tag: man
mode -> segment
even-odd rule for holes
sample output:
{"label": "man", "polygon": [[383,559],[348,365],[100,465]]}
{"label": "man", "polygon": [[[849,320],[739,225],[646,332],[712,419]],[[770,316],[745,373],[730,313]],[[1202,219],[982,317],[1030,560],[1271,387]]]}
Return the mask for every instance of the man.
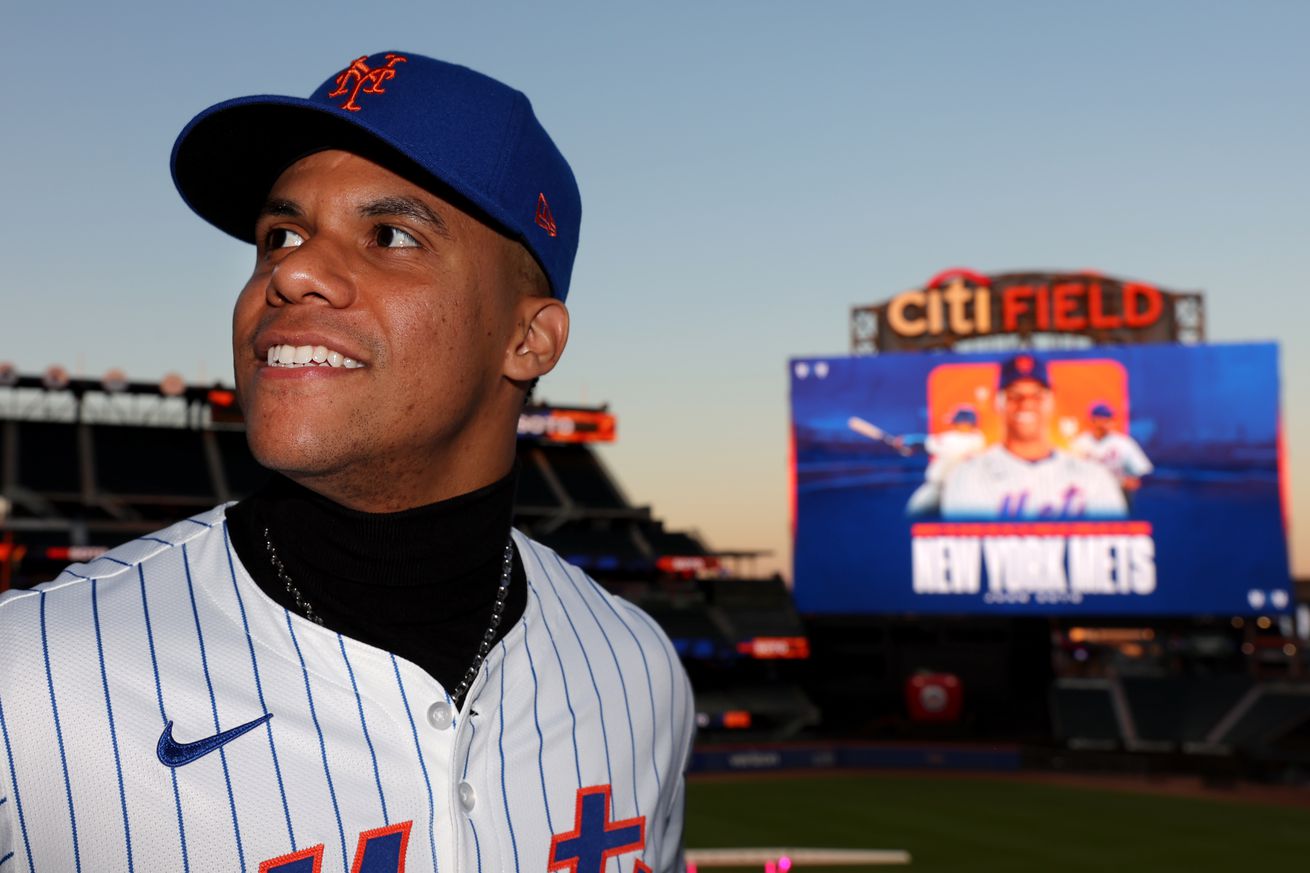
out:
{"label": "man", "polygon": [[1098,403],[1092,406],[1089,416],[1090,430],[1079,435],[1072,445],[1072,450],[1077,456],[1100,464],[1115,477],[1124,492],[1126,500],[1130,501],[1141,486],[1142,477],[1151,473],[1155,468],[1136,440],[1123,431],[1114,428],[1115,411],[1107,403]]}
{"label": "man", "polygon": [[907,504],[907,515],[918,516],[939,511],[942,485],[949,475],[959,464],[985,450],[986,438],[978,426],[977,412],[968,404],[957,407],[950,419],[950,428],[930,435],[924,440],[924,449],[930,458],[924,474],[925,480],[911,496]]}
{"label": "man", "polygon": [[1113,478],[1100,466],[1057,450],[1052,443],[1053,394],[1045,363],[1029,354],[1020,354],[1002,363],[997,397],[1004,425],[1003,442],[960,464],[944,481],[941,513],[947,519],[1057,519],[1122,517],[1127,513],[1123,495]]}
{"label": "man", "polygon": [[568,336],[567,295],[581,206],[572,173],[521,94],[474,71],[404,52],[359,57],[305,98],[251,96],[216,105],[193,119],[174,146],[173,174],[180,193],[202,218],[256,246],[254,272],[236,302],[233,323],[234,368],[253,454],[280,476],[253,497],[133,541],[36,589],[0,599],[0,871],[251,871],[266,873],[568,870],[585,873],[679,870],[683,785],[693,714],[688,682],[666,638],[649,618],[511,527],[516,421],[528,387],[557,363]]}

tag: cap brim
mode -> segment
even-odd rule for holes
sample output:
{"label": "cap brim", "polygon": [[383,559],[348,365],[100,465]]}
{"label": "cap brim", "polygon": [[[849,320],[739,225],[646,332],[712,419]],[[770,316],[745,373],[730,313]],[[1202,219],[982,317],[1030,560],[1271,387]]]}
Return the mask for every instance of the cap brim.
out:
{"label": "cap brim", "polygon": [[171,155],[171,171],[176,186],[184,201],[203,219],[240,240],[254,244],[255,225],[272,186],[283,171],[304,156],[327,149],[338,148],[365,155],[426,188],[436,190],[459,207],[503,230],[505,226],[485,205],[469,200],[456,178],[440,178],[415,163],[387,137],[360,118],[343,116],[341,110],[297,97],[264,95],[235,99],[214,105],[196,116],[179,135]]}

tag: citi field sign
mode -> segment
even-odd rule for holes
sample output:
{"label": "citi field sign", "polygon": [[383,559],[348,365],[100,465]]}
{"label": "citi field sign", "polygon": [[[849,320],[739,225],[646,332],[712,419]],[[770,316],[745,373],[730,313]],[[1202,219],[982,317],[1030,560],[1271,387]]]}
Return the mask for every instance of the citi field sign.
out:
{"label": "citi field sign", "polygon": [[920,288],[905,291],[885,303],[868,309],[877,316],[877,345],[883,351],[949,346],[962,339],[1005,334],[1024,336],[1040,333],[1085,334],[1100,342],[1160,342],[1175,339],[1178,303],[1197,295],[1170,292],[1146,282],[1119,279],[1088,271],[1070,273],[1032,272],[987,275],[967,268],[955,268],[938,273]]}

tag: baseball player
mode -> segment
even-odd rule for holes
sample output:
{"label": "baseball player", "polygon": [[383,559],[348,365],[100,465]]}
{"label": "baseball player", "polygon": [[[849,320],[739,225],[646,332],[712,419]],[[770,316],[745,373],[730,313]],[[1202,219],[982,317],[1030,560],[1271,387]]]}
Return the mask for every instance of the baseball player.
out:
{"label": "baseball player", "polygon": [[1003,442],[958,465],[943,482],[942,516],[949,519],[1052,519],[1124,517],[1127,509],[1123,494],[1114,478],[1099,465],[1056,449],[1051,443],[1050,424],[1054,409],[1054,399],[1045,363],[1029,354],[1020,354],[1002,363],[998,396],[1004,423]]}
{"label": "baseball player", "polygon": [[1108,404],[1098,403],[1092,406],[1089,416],[1090,428],[1078,436],[1072,445],[1073,452],[1080,457],[1095,462],[1106,468],[1116,478],[1128,499],[1140,488],[1142,477],[1151,473],[1155,468],[1136,440],[1126,433],[1114,428],[1115,412]]}
{"label": "baseball player", "polygon": [[955,410],[951,417],[949,429],[929,435],[924,442],[924,449],[931,457],[925,471],[925,480],[912,495],[907,504],[907,515],[916,516],[939,511],[942,484],[959,463],[980,453],[986,446],[986,437],[979,428],[976,410],[967,405],[962,405]]}
{"label": "baseball player", "polygon": [[359,56],[305,98],[260,96],[222,102],[194,118],[173,147],[173,179],[186,202],[206,221],[255,245],[255,270],[235,303],[233,341],[237,385],[253,454],[276,474],[272,484],[238,505],[221,506],[66,570],[54,581],[0,600],[0,871],[349,873],[554,871],[628,873],[681,870],[683,779],[694,717],[688,681],[667,639],[651,619],[511,527],[516,423],[527,388],[557,362],[569,333],[565,301],[578,236],[580,201],[572,173],[522,94],[476,72],[412,53]]}

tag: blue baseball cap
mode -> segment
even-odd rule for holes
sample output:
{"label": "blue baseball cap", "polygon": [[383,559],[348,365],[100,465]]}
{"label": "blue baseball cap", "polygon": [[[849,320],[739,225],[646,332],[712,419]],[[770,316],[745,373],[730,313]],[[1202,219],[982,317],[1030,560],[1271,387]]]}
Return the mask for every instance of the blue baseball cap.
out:
{"label": "blue baseball cap", "polygon": [[977,425],[977,415],[974,409],[968,406],[963,406],[955,411],[951,419],[951,424],[964,424]]}
{"label": "blue baseball cap", "polygon": [[570,167],[536,117],[525,94],[469,68],[410,53],[384,52],[357,58],[322,83],[308,98],[268,95],[235,98],[207,108],[188,123],[174,145],[170,164],[175,185],[186,203],[202,218],[234,237],[253,244],[255,223],[269,190],[283,170],[306,155],[333,147],[359,153],[445,198],[524,245],[541,265],[555,297],[565,300],[578,243],[581,208],[579,189]]}
{"label": "blue baseball cap", "polygon": [[1098,418],[1111,419],[1115,416],[1112,409],[1108,404],[1102,403],[1097,403],[1091,407],[1090,414],[1092,418]]}
{"label": "blue baseball cap", "polygon": [[1030,354],[1018,354],[1007,360],[1002,364],[1000,378],[1000,390],[1004,391],[1014,382],[1026,379],[1035,381],[1047,388],[1051,387],[1045,362]]}

